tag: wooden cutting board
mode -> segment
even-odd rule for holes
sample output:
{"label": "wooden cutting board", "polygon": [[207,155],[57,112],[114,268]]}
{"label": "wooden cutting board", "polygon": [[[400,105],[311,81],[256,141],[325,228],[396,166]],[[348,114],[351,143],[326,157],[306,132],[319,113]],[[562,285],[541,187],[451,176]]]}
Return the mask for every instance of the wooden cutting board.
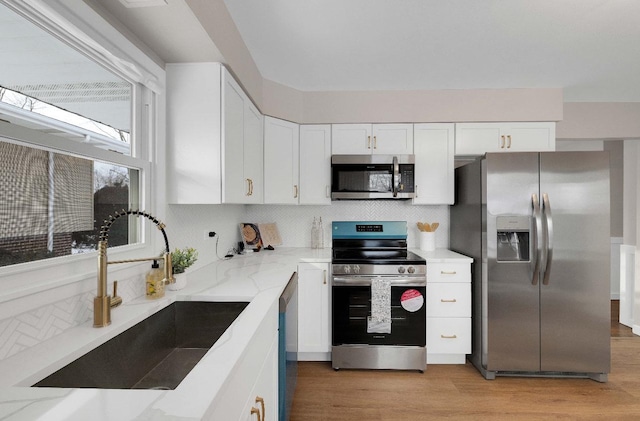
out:
{"label": "wooden cutting board", "polygon": [[277,246],[282,244],[282,240],[279,233],[278,228],[276,223],[263,223],[258,225],[258,227],[262,241],[263,246]]}

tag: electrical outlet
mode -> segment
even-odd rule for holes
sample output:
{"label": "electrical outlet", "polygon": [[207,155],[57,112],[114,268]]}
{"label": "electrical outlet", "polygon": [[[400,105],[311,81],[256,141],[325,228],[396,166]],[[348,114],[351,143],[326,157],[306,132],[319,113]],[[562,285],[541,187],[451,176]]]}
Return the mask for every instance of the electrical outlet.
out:
{"label": "electrical outlet", "polygon": [[204,238],[204,240],[212,240],[217,235],[215,231],[209,230],[205,230],[203,234]]}

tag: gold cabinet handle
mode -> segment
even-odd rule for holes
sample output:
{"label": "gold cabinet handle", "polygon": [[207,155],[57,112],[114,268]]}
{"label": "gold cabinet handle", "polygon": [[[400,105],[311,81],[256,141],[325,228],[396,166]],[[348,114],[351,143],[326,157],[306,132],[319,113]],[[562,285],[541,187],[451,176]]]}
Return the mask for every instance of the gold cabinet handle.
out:
{"label": "gold cabinet handle", "polygon": [[443,303],[456,303],[457,301],[457,299],[453,298],[455,299],[441,299],[440,301]]}
{"label": "gold cabinet handle", "polygon": [[511,135],[507,135],[507,149],[511,148],[512,138],[511,140]]}
{"label": "gold cabinet handle", "polygon": [[371,149],[371,136],[367,136],[367,148],[370,149]]}
{"label": "gold cabinet handle", "polygon": [[253,180],[251,179],[249,179],[250,193],[251,197],[253,194]]}
{"label": "gold cabinet handle", "polygon": [[500,148],[503,149],[505,148],[505,135],[501,135],[501,139]]}
{"label": "gold cabinet handle", "polygon": [[258,421],[262,421],[261,415],[259,409],[254,407],[252,407],[250,412],[252,416],[255,414],[257,415]]}
{"label": "gold cabinet handle", "polygon": [[455,271],[441,271],[440,273],[443,275],[454,275],[458,273]]}
{"label": "gold cabinet handle", "polygon": [[251,194],[251,180],[248,178],[246,178],[247,185],[247,189],[245,194],[246,196],[250,196]]}
{"label": "gold cabinet handle", "polygon": [[255,402],[260,404],[262,412],[261,411],[262,414],[261,418],[259,415],[259,420],[262,421],[264,421],[265,417],[265,412],[266,414],[265,407],[265,403],[263,398],[259,396],[256,396]]}
{"label": "gold cabinet handle", "polygon": [[374,136],[373,139],[374,139],[373,142],[373,148],[376,149],[377,149],[377,136]]}
{"label": "gold cabinet handle", "polygon": [[326,285],[327,283],[327,270],[323,270],[323,284]]}
{"label": "gold cabinet handle", "polygon": [[294,185],[294,198],[298,198],[298,185]]}
{"label": "gold cabinet handle", "polygon": [[443,339],[457,339],[457,335],[453,334],[455,335],[445,335],[441,334],[440,337]]}

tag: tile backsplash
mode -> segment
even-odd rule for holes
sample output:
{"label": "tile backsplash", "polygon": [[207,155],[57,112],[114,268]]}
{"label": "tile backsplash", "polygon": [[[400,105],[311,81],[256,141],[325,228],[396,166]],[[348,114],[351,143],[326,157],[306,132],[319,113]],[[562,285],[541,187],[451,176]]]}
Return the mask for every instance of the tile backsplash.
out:
{"label": "tile backsplash", "polygon": [[[311,228],[314,217],[322,217],[325,247],[331,247],[331,222],[335,220],[407,220],[409,229],[408,236],[409,247],[418,247],[417,222],[439,222],[440,226],[436,233],[436,246],[446,248],[449,243],[449,206],[415,206],[407,201],[345,201],[333,203],[329,206],[249,205],[171,205],[167,207],[166,228],[171,248],[190,246],[199,250],[198,266],[216,261],[240,241],[239,222],[269,223],[276,222],[284,247],[311,247]],[[95,292],[92,286],[89,292],[79,288],[60,299],[38,306],[31,306],[25,311],[18,302],[0,304],[4,306],[10,316],[0,320],[0,360],[6,359],[78,325],[89,322],[92,317],[92,303]],[[140,273],[121,280],[119,291],[125,302],[135,299],[144,294],[144,274],[149,268],[140,266]],[[215,239],[205,238],[204,232],[211,230],[218,234]],[[48,294],[46,290],[37,295]],[[28,296],[21,300],[31,300]]]}
{"label": "tile backsplash", "polygon": [[334,202],[329,206],[306,206],[250,205],[246,206],[245,222],[276,222],[283,241],[283,246],[290,247],[311,247],[311,228],[314,217],[322,217],[325,247],[331,247],[331,222],[335,220],[363,220],[367,221],[384,220],[406,220],[408,224],[408,241],[409,247],[418,247],[417,222],[439,222],[440,225],[436,232],[436,247],[447,248],[449,243],[449,206],[414,206],[408,201],[363,200],[365,201],[348,201]]}

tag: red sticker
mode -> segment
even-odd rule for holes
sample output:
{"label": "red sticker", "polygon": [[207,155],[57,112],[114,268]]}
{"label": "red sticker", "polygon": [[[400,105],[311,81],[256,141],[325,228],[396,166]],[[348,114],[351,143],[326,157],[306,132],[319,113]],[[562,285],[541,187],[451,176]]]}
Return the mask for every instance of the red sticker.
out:
{"label": "red sticker", "polygon": [[424,304],[424,298],[422,294],[418,290],[414,289],[407,289],[402,295],[400,300],[401,302],[401,306],[407,311],[411,312],[415,312],[421,309]]}

